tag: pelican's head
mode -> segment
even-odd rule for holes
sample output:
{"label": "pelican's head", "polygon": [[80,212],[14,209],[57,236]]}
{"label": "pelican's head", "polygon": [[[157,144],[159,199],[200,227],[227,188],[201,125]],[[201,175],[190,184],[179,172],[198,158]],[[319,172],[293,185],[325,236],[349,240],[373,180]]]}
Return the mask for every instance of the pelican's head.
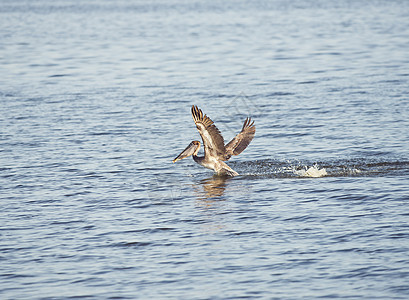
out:
{"label": "pelican's head", "polygon": [[192,155],[197,155],[198,152],[200,147],[200,142],[198,141],[192,141],[185,150],[182,151],[173,161],[174,164],[177,161]]}

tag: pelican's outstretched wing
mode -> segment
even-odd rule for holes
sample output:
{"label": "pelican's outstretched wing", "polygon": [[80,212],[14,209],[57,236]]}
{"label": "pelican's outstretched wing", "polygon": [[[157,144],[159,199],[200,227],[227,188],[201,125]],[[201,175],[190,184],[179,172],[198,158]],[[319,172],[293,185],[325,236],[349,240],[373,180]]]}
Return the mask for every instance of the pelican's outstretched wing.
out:
{"label": "pelican's outstretched wing", "polygon": [[220,132],[211,119],[205,115],[203,113],[197,106],[192,106],[191,110],[193,119],[200,134],[202,138],[205,151],[205,155],[209,155],[215,158],[224,159],[226,150],[225,152],[224,140]]}
{"label": "pelican's outstretched wing", "polygon": [[256,128],[254,124],[254,122],[255,121],[251,122],[251,118],[246,118],[246,119],[243,125],[241,132],[228,143],[225,147],[226,151],[226,155],[225,160],[229,160],[232,155],[237,155],[241,153],[248,146],[252,140],[255,134]]}

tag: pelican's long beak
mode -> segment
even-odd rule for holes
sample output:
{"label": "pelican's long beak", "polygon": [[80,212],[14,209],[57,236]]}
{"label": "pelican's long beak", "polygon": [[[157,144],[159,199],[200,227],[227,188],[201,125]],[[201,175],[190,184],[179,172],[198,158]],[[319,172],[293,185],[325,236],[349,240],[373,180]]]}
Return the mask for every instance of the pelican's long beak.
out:
{"label": "pelican's long beak", "polygon": [[195,151],[197,147],[193,142],[191,142],[188,147],[179,154],[173,161],[173,163],[178,162],[176,161],[181,160],[187,157],[192,155]]}

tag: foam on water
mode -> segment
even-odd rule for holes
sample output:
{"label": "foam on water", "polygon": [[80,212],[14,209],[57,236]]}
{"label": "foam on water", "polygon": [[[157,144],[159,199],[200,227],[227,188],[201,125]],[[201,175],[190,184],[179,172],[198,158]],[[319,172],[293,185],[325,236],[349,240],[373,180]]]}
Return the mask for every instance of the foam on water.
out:
{"label": "foam on water", "polygon": [[298,170],[294,170],[294,173],[302,177],[322,177],[328,175],[325,168],[321,168],[321,169],[316,165],[310,167],[309,168],[305,167],[305,169]]}

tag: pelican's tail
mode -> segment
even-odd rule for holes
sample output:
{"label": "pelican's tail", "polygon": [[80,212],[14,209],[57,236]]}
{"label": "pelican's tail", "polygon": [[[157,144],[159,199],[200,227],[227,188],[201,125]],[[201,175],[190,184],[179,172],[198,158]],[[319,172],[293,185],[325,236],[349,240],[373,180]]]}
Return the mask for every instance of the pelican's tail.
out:
{"label": "pelican's tail", "polygon": [[232,177],[237,176],[240,174],[235,171],[231,169],[230,170],[224,169],[222,170],[224,171],[223,175],[231,176]]}
{"label": "pelican's tail", "polygon": [[232,177],[237,176],[240,174],[238,173],[229,167],[226,163],[222,162],[221,161],[222,165],[221,168],[217,171],[217,175],[224,176],[230,176]]}

